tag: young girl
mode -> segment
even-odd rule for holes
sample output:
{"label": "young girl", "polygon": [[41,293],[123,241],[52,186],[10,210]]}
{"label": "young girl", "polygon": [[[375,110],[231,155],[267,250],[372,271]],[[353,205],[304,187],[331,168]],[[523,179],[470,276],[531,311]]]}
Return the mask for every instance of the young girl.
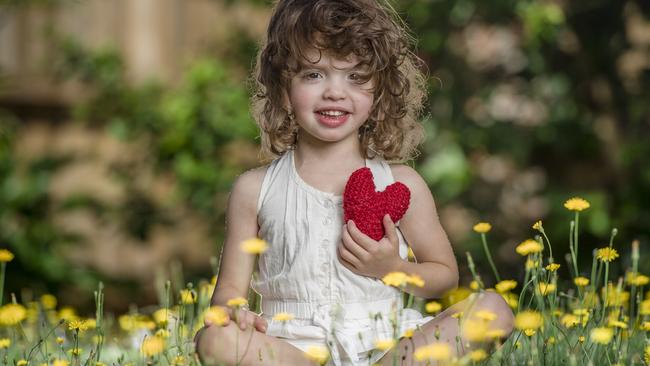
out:
{"label": "young girl", "polygon": [[[276,5],[268,28],[267,41],[259,55],[256,74],[259,89],[252,102],[261,133],[262,150],[275,159],[268,165],[242,174],[234,184],[227,210],[227,233],[222,254],[219,278],[211,304],[225,306],[230,298],[247,297],[249,285],[262,296],[260,315],[243,308],[229,308],[231,321],[224,326],[208,325],[197,334],[197,350],[205,365],[295,365],[310,364],[303,352],[313,345],[327,346],[332,365],[392,364],[395,351],[402,364],[412,364],[413,350],[436,340],[448,343],[456,354],[464,354],[467,343],[453,314],[463,310],[465,318],[481,308],[497,314],[497,319],[489,324],[510,334],[513,315],[500,295],[490,292],[454,305],[434,318],[403,308],[400,290],[380,281],[387,273],[397,271],[421,277],[425,286],[407,286],[405,291],[423,298],[436,298],[457,286],[459,274],[452,248],[438,219],[433,198],[425,182],[410,166],[386,163],[411,159],[424,133],[417,120],[424,96],[423,75],[416,69],[416,58],[409,50],[409,38],[400,19],[387,3],[373,0],[280,0]],[[353,221],[343,222],[342,193],[350,174],[363,166],[371,169],[378,192],[395,181],[403,182],[411,191],[410,207],[398,224],[391,221],[389,214],[382,219],[386,235],[377,242],[360,231]],[[391,350],[375,350],[375,340],[393,338],[392,318],[398,311],[399,333],[420,326],[411,339],[403,339]],[[240,242],[258,236],[268,242],[268,249],[259,256],[258,275],[251,282],[256,257],[242,253]],[[407,261],[407,242],[419,262]],[[279,313],[290,313],[293,320],[273,319]],[[461,347],[457,349],[456,336],[461,336]]]}

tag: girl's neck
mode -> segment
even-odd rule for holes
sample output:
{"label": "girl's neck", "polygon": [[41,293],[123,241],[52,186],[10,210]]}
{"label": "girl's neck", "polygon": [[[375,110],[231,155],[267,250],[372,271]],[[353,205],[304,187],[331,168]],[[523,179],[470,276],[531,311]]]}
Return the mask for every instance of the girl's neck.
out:
{"label": "girl's neck", "polygon": [[305,141],[299,141],[296,146],[294,153],[295,162],[297,167],[304,166],[336,167],[347,170],[351,166],[363,166],[365,162],[365,158],[361,153],[359,139],[350,140],[346,141],[341,141],[336,143],[322,142],[318,142],[314,143]]}

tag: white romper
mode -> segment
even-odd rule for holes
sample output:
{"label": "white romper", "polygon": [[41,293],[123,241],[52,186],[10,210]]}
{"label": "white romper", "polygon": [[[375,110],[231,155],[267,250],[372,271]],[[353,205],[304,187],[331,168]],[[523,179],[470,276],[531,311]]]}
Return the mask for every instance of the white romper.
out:
{"label": "white romper", "polygon": [[[390,315],[395,309],[403,309],[400,313],[400,336],[407,329],[421,325],[432,319],[412,309],[404,309],[401,293],[395,288],[385,285],[379,280],[355,274],[342,265],[337,256],[337,246],[341,239],[343,220],[342,197],[318,190],[302,180],[295,169],[293,150],[289,150],[270,164],[264,177],[257,206],[259,237],[267,241],[269,248],[259,258],[257,275],[251,281],[252,288],[262,296],[261,307],[263,316],[268,322],[267,334],[284,340],[304,351],[311,345],[328,346],[331,356],[330,365],[369,365],[380,359],[386,352],[373,349],[375,340],[393,337]],[[381,191],[394,181],[389,165],[382,158],[366,159],[366,166],[371,169],[377,190]],[[292,313],[295,319],[285,322],[276,321],[271,318],[280,312]],[[399,255],[405,259],[407,255],[407,246],[399,229]]]}

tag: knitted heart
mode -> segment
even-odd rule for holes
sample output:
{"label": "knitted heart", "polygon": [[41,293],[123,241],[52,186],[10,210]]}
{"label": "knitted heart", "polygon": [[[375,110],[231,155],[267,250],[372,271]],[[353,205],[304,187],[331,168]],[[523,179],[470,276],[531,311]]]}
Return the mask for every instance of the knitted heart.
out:
{"label": "knitted heart", "polygon": [[380,240],[385,234],[382,222],[385,214],[389,214],[392,221],[397,223],[402,217],[408,208],[410,200],[410,191],[407,186],[400,182],[396,182],[387,186],[384,191],[377,192],[373,179],[372,171],[369,168],[365,167],[354,171],[346,184],[343,197],[344,223],[351,219],[360,230],[374,240]]}

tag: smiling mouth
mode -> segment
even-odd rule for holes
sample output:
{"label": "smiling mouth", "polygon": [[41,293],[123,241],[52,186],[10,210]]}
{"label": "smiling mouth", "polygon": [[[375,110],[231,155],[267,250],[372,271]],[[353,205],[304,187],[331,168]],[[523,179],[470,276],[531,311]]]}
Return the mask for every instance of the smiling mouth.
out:
{"label": "smiling mouth", "polygon": [[343,111],[324,110],[322,111],[316,111],[315,114],[319,122],[324,125],[328,127],[338,127],[346,122],[350,114],[349,112]]}

